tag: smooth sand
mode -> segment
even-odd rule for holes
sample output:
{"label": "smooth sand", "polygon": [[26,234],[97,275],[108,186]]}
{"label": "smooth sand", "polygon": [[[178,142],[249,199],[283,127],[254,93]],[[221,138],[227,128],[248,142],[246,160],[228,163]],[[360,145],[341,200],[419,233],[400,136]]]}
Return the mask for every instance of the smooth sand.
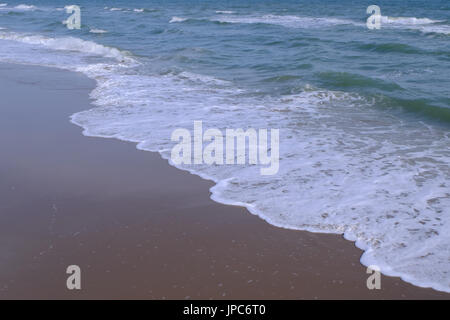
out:
{"label": "smooth sand", "polygon": [[[96,84],[82,75],[49,68],[0,64],[0,298],[77,298],[210,299],[225,299],[374,298],[450,298],[449,294],[415,287],[398,279],[382,276],[381,290],[368,290],[366,286],[366,268],[359,263],[361,251],[340,236],[286,230],[271,226],[243,208],[218,204],[209,199],[209,190],[213,183],[171,167],[157,154],[137,150],[134,144],[108,139],[83,137],[80,128],[69,122],[69,116],[78,111],[90,108],[88,94]],[[66,290],[66,267],[73,263],[82,268],[82,291]]]}

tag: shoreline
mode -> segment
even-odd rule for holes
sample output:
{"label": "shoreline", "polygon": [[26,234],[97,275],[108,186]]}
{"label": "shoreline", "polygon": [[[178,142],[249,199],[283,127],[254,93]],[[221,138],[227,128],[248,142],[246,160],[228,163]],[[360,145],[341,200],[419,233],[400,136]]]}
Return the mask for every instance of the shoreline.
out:
{"label": "shoreline", "polygon": [[[95,85],[94,81],[79,73],[44,67],[0,63],[1,94],[7,103],[2,109],[2,141],[6,148],[0,171],[5,214],[0,221],[0,238],[5,254],[0,260],[0,298],[111,299],[127,298],[148,299],[347,299],[389,299],[450,298],[450,294],[414,286],[394,277],[381,276],[382,290],[367,290],[367,270],[359,261],[362,251],[340,235],[283,229],[271,225],[242,207],[225,205],[212,201],[209,191],[214,183],[173,167],[157,153],[137,150],[134,143],[83,136],[79,127],[70,122],[69,118],[74,113],[91,108],[88,95]],[[81,265],[83,289],[78,292],[67,291],[65,268],[71,264]]]}

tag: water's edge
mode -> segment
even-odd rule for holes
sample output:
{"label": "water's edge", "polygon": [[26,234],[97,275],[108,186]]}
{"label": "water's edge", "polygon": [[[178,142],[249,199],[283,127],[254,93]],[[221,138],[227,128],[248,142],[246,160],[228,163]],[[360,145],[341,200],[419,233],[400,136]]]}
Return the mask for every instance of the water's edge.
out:
{"label": "water's edge", "polygon": [[[257,216],[271,225],[284,229],[310,232],[320,234],[335,234],[342,235],[345,239],[354,243],[355,247],[363,251],[360,259],[360,263],[367,267],[374,265],[380,268],[380,271],[383,275],[391,277],[397,277],[408,283],[421,288],[429,288],[443,292],[450,292],[445,287],[429,283],[424,283],[407,274],[393,271],[388,265],[383,265],[377,264],[370,260],[367,256],[372,249],[361,241],[353,238],[347,233],[338,233],[321,229],[309,228],[300,228],[290,225],[282,225],[274,221],[268,216],[251,204],[242,202],[238,202],[227,199],[220,195],[218,189],[226,185],[230,179],[219,180],[200,172],[174,164],[169,158],[165,157],[161,151],[155,149],[145,148],[141,145],[141,142],[124,139],[117,137],[113,137],[91,134],[88,129],[77,123],[74,117],[79,113],[85,110],[73,114],[70,118],[70,122],[82,128],[82,135],[89,137],[115,139],[121,141],[135,143],[138,150],[156,153],[160,155],[161,159],[166,160],[168,164],[176,168],[190,173],[208,181],[212,181],[215,185],[210,188],[211,195],[210,198],[214,201],[221,204],[227,205],[244,207],[253,215]],[[80,73],[98,83],[97,79],[79,71],[74,71],[61,68],[62,70]],[[91,105],[94,109],[96,107]],[[96,89],[94,88],[91,93]]]}

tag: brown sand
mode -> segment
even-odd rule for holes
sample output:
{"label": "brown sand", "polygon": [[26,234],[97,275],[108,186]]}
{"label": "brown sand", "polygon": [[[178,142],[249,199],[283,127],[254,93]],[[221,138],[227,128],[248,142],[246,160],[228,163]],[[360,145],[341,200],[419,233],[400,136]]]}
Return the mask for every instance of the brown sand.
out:
{"label": "brown sand", "polygon": [[[81,129],[69,122],[69,116],[78,111],[90,108],[88,94],[95,84],[82,75],[49,68],[0,64],[0,299],[23,298],[73,298],[204,299],[245,299],[354,298],[358,299],[399,298],[450,298],[449,294],[416,287],[395,278],[381,276],[381,290],[368,290],[366,286],[366,268],[359,263],[361,251],[340,236],[285,230],[270,225],[242,208],[218,204],[209,199],[209,190],[212,183],[169,166],[158,154],[136,150],[134,144],[108,139],[82,137]],[[66,290],[66,267],[73,263],[82,268],[82,291]]]}

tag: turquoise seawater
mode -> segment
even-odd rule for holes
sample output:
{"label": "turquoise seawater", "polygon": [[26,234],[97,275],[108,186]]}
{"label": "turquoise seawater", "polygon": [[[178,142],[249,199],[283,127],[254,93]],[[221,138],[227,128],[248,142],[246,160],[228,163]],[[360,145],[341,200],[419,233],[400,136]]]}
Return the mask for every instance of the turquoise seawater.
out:
{"label": "turquoise seawater", "polygon": [[[415,1],[385,0],[377,2],[342,0],[300,1],[289,0],[227,1],[137,1],[6,1],[0,5],[0,61],[46,65],[82,72],[98,82],[93,94],[95,108],[73,115],[72,121],[83,127],[86,135],[112,137],[137,143],[140,149],[160,152],[168,160],[172,146],[171,134],[177,127],[192,129],[194,120],[202,120],[205,128],[280,128],[280,170],[276,176],[261,176],[256,166],[178,166],[217,183],[213,190],[213,199],[221,202],[245,205],[253,213],[277,226],[310,231],[341,233],[365,250],[361,263],[378,265],[385,274],[396,275],[415,284],[450,292],[450,0]],[[61,22],[69,16],[63,6],[75,4],[81,7],[81,30],[70,30]],[[381,29],[369,30],[366,25],[368,5],[377,4],[381,10]]]}

